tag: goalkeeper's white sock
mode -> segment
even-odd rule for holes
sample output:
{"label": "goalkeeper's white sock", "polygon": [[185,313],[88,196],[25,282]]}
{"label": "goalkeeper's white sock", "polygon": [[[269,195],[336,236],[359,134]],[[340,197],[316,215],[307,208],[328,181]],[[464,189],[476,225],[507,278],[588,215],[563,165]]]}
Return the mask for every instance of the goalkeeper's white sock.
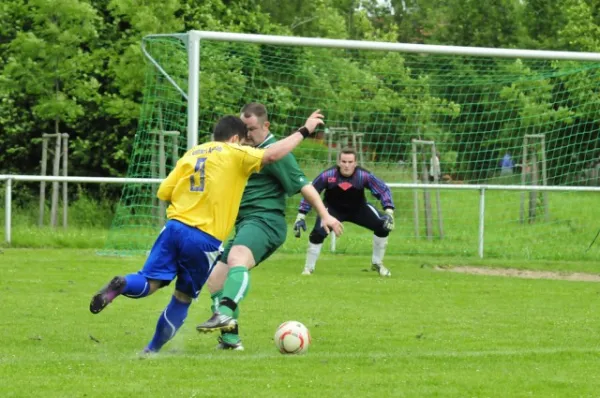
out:
{"label": "goalkeeper's white sock", "polygon": [[373,245],[372,260],[372,264],[376,264],[378,265],[382,264],[385,254],[386,248],[388,241],[388,237],[379,237],[373,234]]}
{"label": "goalkeeper's white sock", "polygon": [[305,265],[305,269],[310,269],[308,270],[314,271],[315,267],[316,267],[316,263],[319,257],[323,244],[314,244],[309,242],[309,246],[308,246]]}

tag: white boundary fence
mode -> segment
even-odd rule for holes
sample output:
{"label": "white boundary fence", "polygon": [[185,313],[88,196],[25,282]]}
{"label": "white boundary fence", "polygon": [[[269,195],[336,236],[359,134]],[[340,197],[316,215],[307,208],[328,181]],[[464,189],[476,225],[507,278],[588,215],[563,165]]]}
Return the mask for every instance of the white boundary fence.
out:
{"label": "white boundary fence", "polygon": [[[600,192],[600,187],[534,186],[508,185],[462,185],[440,184],[420,184],[388,183],[389,188],[414,189],[472,190],[478,190],[480,194],[479,206],[478,235],[478,254],[480,258],[484,257],[485,210],[485,195],[487,190],[506,191],[521,191],[525,192],[536,191],[590,192]],[[42,182],[40,181],[52,182],[85,183],[94,183],[125,184],[129,183],[148,184],[158,184],[163,180],[155,178],[122,178],[100,177],[62,177],[31,175],[0,175],[0,181],[5,181],[5,243],[11,244],[12,210],[12,181]]]}

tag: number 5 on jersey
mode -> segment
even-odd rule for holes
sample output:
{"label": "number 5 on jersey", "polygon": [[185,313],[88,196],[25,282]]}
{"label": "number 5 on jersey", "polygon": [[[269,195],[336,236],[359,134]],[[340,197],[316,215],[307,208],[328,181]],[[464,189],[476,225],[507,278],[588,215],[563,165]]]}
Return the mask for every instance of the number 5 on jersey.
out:
{"label": "number 5 on jersey", "polygon": [[195,192],[203,192],[205,183],[205,166],[206,158],[198,158],[194,169],[194,173],[190,177],[190,191]]}

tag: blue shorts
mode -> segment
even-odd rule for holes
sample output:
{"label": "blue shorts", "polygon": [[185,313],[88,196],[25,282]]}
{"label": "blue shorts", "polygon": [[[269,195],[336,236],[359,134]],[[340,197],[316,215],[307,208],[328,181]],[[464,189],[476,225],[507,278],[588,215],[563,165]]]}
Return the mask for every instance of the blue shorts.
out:
{"label": "blue shorts", "polygon": [[143,267],[139,274],[149,279],[163,281],[164,287],[177,277],[176,290],[194,298],[198,296],[201,290],[214,266],[219,259],[222,252],[221,242],[217,239],[196,228],[187,225],[176,220],[169,220],[157,238]]}

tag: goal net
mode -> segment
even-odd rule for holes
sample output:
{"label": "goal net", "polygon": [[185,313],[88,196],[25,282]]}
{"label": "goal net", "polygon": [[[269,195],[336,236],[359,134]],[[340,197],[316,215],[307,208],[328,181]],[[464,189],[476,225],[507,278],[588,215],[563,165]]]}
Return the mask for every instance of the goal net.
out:
{"label": "goal net", "polygon": [[[225,114],[237,114],[246,102],[261,102],[267,106],[272,133],[280,138],[300,127],[314,109],[321,109],[326,118],[326,128],[314,139],[305,141],[293,152],[309,179],[335,163],[338,149],[351,145],[359,151],[359,163],[389,184],[502,185],[599,186],[600,141],[600,54],[578,54],[441,47],[294,38],[260,41],[260,36],[231,34],[232,42],[216,35],[202,39],[195,57],[192,33],[180,35],[154,35],[144,38],[143,47],[148,60],[142,110],[126,177],[162,178],[170,171],[179,155],[192,143],[208,141],[215,121]],[[598,199],[596,192],[536,192],[493,190],[486,193],[485,210],[486,256],[543,257],[569,257],[571,242],[580,245],[597,229]],[[477,254],[481,197],[477,190],[392,188],[396,209],[396,229],[390,236],[388,254]],[[107,243],[109,252],[147,251],[164,223],[165,204],[155,199],[157,184],[135,184],[125,185]],[[335,243],[337,253],[370,254],[371,233],[349,225],[346,234]],[[304,252],[307,242],[289,236],[283,250]],[[290,197],[287,215],[291,226],[301,196]]]}

